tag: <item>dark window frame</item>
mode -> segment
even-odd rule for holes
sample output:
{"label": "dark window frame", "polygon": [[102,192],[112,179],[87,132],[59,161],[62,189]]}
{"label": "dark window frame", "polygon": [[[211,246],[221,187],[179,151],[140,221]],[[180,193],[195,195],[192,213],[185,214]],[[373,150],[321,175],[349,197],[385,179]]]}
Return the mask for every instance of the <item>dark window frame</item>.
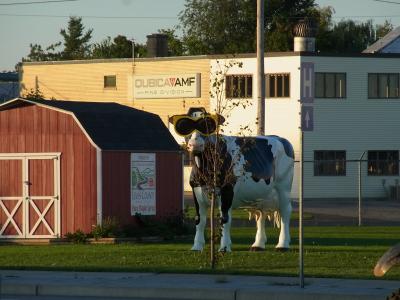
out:
{"label": "dark window frame", "polygon": [[[323,177],[327,176],[328,177],[335,176],[335,177],[339,176],[341,177],[346,176],[346,156],[347,154],[345,150],[314,150],[314,176]],[[333,158],[328,158],[328,157],[333,155]]]}
{"label": "dark window frame", "polygon": [[[116,89],[117,87],[117,80],[116,75],[104,75],[103,80],[103,88],[108,89]],[[113,84],[110,85],[110,83],[108,79],[110,79],[112,78],[114,79]]]}
{"label": "dark window frame", "polygon": [[[314,90],[315,98],[338,99],[346,99],[347,97],[347,73],[345,72],[315,72],[315,85]],[[332,97],[326,95],[327,93],[327,75],[334,75],[334,87],[333,87],[335,95]],[[338,88],[337,85],[337,76],[339,75],[344,75],[344,85],[343,94],[345,95],[341,96],[337,95]],[[323,76],[323,95],[318,95],[317,90],[318,85],[317,78],[317,74],[322,74]]]}
{"label": "dark window frame", "polygon": [[[230,74],[225,76],[225,94],[226,98],[235,99],[249,99],[253,97],[253,78],[252,74]],[[240,83],[244,82],[244,87],[243,91],[240,87],[240,84]],[[237,84],[240,88],[235,89],[234,85]]]}
{"label": "dark window frame", "polygon": [[[368,150],[368,155],[367,176],[399,176],[399,150]],[[389,155],[393,159],[384,159],[384,156],[388,157]],[[389,164],[392,163],[392,166]]]}
{"label": "dark window frame", "polygon": [[[400,97],[400,73],[368,73],[367,83],[368,93],[368,99],[399,99]],[[397,95],[392,97],[390,95],[390,78],[391,74],[393,77],[393,75],[397,76]],[[384,97],[380,96],[380,81],[383,76],[387,77],[386,87],[387,91],[387,96]],[[377,76],[377,80],[376,82],[377,90],[376,95],[371,95],[370,90],[370,77],[373,76]]]}
{"label": "dark window frame", "polygon": [[[268,73],[266,74],[265,75],[265,92],[266,98],[290,98],[290,94],[291,90],[290,85],[291,81],[290,77],[290,73]],[[282,96],[279,96],[278,85],[278,79],[281,75],[282,77]],[[271,83],[273,77],[274,85],[273,94],[275,95],[272,95],[270,87],[272,86]],[[286,81],[287,78],[287,83]]]}

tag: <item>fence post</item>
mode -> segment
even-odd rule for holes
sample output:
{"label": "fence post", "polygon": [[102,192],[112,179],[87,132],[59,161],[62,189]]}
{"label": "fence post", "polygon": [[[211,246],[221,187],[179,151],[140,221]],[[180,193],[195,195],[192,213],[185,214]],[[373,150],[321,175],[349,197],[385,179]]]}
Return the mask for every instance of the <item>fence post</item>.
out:
{"label": "fence post", "polygon": [[365,156],[365,150],[358,161],[358,226],[362,226],[362,161],[364,154]]}
{"label": "fence post", "polygon": [[304,186],[304,165],[303,167],[304,161],[304,134],[302,130],[300,130],[300,165],[299,188],[299,282],[300,288],[304,288],[304,253],[303,238],[304,240],[303,231],[303,202],[304,190],[303,192]]}

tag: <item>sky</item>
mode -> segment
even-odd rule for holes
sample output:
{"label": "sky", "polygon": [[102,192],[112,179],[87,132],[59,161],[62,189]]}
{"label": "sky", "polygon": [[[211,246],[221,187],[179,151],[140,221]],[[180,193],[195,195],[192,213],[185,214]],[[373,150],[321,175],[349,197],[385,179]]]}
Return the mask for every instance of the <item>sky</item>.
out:
{"label": "sky", "polygon": [[[0,0],[0,71],[13,70],[16,64],[29,54],[30,44],[35,43],[45,47],[51,44],[62,40],[59,29],[66,28],[69,16],[82,16],[84,27],[93,29],[91,42],[98,42],[110,36],[114,37],[120,34],[132,38],[141,43],[146,42],[146,35],[154,33],[159,29],[173,28],[179,24],[178,14],[184,9],[185,0],[63,0],[66,2],[57,2],[53,0]],[[383,23],[386,18],[396,26],[400,26],[400,0],[391,0],[384,2],[373,0],[314,0],[320,6],[331,6],[335,9],[334,21],[349,18],[360,21],[371,19],[376,23]],[[31,2],[45,2],[45,3],[23,4]],[[389,2],[398,2],[398,4]]]}

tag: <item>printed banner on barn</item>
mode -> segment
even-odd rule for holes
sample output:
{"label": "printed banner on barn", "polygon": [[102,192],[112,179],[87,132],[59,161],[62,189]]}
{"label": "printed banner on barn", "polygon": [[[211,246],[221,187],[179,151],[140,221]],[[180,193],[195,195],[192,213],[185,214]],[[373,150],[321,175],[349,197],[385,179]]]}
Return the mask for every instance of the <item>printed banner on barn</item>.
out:
{"label": "printed banner on barn", "polygon": [[195,74],[185,74],[163,75],[157,75],[135,76],[133,78],[133,94],[136,99],[145,99],[168,98],[183,98],[181,97],[190,98],[195,98],[200,97],[200,81],[201,83],[200,72]]}
{"label": "printed banner on barn", "polygon": [[131,153],[131,215],[139,214],[144,215],[156,215],[156,168],[155,153]]}

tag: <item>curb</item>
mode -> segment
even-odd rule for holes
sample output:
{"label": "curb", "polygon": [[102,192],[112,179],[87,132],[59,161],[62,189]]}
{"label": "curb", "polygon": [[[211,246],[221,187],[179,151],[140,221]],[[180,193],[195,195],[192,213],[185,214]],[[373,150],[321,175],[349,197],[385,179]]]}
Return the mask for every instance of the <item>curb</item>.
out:
{"label": "curb", "polygon": [[174,288],[160,287],[156,288],[144,287],[125,287],[121,286],[73,285],[49,284],[44,285],[24,284],[16,284],[8,283],[1,286],[1,296],[46,296],[69,297],[86,297],[119,298],[128,298],[132,297],[144,299],[207,300],[247,300],[251,299],[266,300],[290,300],[294,299],[303,300],[377,300],[386,299],[385,290],[376,293],[376,295],[372,295],[366,291],[359,291],[365,293],[350,293],[334,291],[318,292],[311,290],[297,288],[290,291],[284,288],[267,287],[264,289],[246,289],[218,288],[204,288],[200,287],[186,288]]}
{"label": "curb", "polygon": [[132,297],[144,299],[154,299],[209,300],[232,300],[236,299],[236,291],[232,289],[217,288],[169,288],[161,287],[157,288],[141,287],[102,286],[102,287],[91,285],[93,286],[51,284],[47,285],[21,284],[3,284],[1,288],[1,292],[0,296],[46,296],[69,297],[92,297],[115,298],[127,298]]}

